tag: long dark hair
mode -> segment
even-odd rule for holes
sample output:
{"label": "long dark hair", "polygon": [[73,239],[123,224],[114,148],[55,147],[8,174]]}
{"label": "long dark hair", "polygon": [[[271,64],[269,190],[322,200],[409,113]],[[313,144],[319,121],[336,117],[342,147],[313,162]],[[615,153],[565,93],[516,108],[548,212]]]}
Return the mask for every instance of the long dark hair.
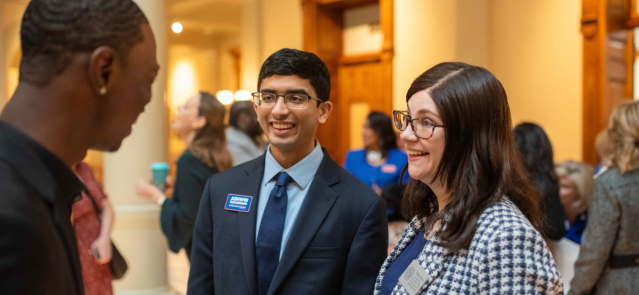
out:
{"label": "long dark hair", "polygon": [[382,157],[386,158],[390,150],[397,147],[397,138],[395,133],[393,130],[393,124],[391,118],[387,115],[381,112],[373,111],[367,117],[367,121],[369,128],[373,130],[378,137],[380,142],[380,148],[382,153]]}
{"label": "long dark hair", "polygon": [[554,168],[553,155],[553,149],[550,141],[543,129],[539,126],[533,123],[529,123],[525,122],[518,125],[513,130],[515,141],[521,156],[523,164],[530,176],[535,178],[538,186],[541,193],[556,189],[558,189],[558,179]]}
{"label": "long dark hair", "polygon": [[210,167],[216,166],[219,172],[232,167],[232,156],[227,147],[224,122],[225,108],[216,97],[206,92],[199,92],[200,97],[199,116],[206,118],[206,125],[197,130],[196,134],[189,148],[193,155],[205,163]]}
{"label": "long dark hair", "polygon": [[430,230],[437,221],[441,222],[441,230],[436,233],[440,245],[454,252],[470,245],[475,232],[478,220],[483,211],[497,203],[505,196],[513,202],[530,221],[536,229],[541,230],[541,211],[539,205],[539,194],[525,173],[516,149],[511,130],[511,119],[506,93],[498,79],[486,69],[462,63],[447,62],[438,64],[415,79],[406,95],[407,102],[416,92],[427,90],[434,101],[445,127],[445,148],[433,181],[439,181],[448,190],[449,198],[447,206],[438,212],[437,198],[428,185],[412,178],[407,185],[401,205],[403,215],[407,218],[426,218],[425,228]]}
{"label": "long dark hair", "polygon": [[565,234],[565,229],[563,219],[564,214],[559,197],[559,188],[558,177],[556,173],[553,158],[553,150],[552,145],[547,135],[541,127],[533,123],[529,123],[525,122],[518,125],[513,129],[514,138],[524,166],[542,196],[541,208],[545,215],[543,227],[546,237],[553,240],[560,240]]}

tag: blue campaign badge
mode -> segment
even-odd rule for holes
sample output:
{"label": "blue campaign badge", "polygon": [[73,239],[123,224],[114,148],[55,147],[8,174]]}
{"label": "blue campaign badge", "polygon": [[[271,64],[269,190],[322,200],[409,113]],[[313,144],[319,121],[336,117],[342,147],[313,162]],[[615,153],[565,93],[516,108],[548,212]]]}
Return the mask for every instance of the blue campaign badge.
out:
{"label": "blue campaign badge", "polygon": [[233,211],[242,212],[246,213],[249,212],[253,197],[251,196],[238,195],[232,194],[227,195],[227,200],[224,209],[226,210]]}

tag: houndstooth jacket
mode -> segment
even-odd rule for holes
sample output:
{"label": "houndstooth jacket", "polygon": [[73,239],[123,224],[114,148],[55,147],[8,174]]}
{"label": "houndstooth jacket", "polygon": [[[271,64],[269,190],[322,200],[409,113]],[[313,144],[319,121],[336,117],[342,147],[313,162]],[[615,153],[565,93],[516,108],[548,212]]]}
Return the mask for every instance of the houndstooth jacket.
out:
{"label": "houndstooth jacket", "polygon": [[[477,223],[477,229],[469,248],[452,253],[442,247],[435,245],[436,237],[429,239],[417,260],[430,277],[420,290],[420,294],[563,294],[563,283],[550,251],[541,235],[514,204],[505,197],[500,202],[485,210],[481,215]],[[377,279],[374,295],[380,294],[382,279],[390,266],[421,230],[423,223],[422,219],[414,218],[411,222],[396,246],[384,262]],[[409,295],[399,282],[393,290],[392,295]]]}

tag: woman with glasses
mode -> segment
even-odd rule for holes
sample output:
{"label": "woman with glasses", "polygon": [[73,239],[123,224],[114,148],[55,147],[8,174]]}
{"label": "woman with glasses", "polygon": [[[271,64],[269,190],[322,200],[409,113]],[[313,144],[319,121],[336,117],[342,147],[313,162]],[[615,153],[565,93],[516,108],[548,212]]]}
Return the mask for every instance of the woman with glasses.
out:
{"label": "woman with glasses", "polygon": [[[399,185],[401,172],[407,162],[407,158],[406,154],[397,148],[397,140],[395,132],[393,130],[393,124],[391,118],[385,114],[380,112],[371,112],[367,117],[362,130],[362,137],[364,145],[363,149],[352,150],[347,153],[344,163],[344,168],[360,180],[375,190],[380,196],[382,192],[382,188],[388,185]],[[407,183],[409,174],[405,173],[403,184]]]}
{"label": "woman with glasses", "polygon": [[394,111],[394,120],[408,155],[408,172],[411,177],[401,202],[402,214],[412,220],[395,249],[390,253],[380,271],[375,288],[375,294],[447,294],[510,293],[563,294],[562,280],[540,230],[542,225],[541,198],[522,166],[513,138],[510,114],[506,94],[500,82],[486,69],[465,64],[448,62],[439,64],[420,75],[412,84],[406,96],[407,111]]}
{"label": "woman with glasses", "polygon": [[610,169],[599,176],[595,181],[593,194],[588,209],[588,223],[582,236],[581,245],[569,294],[639,294],[639,154],[639,102],[619,106],[611,113],[608,134],[614,148]]}
{"label": "woman with glasses", "polygon": [[179,107],[176,117],[171,123],[171,127],[186,144],[187,148],[177,161],[177,173],[172,198],[167,199],[162,191],[148,181],[140,180],[135,188],[139,197],[149,200],[162,206],[160,215],[161,227],[168,240],[169,249],[176,253],[183,248],[190,260],[193,231],[201,197],[207,180],[212,174],[231,168],[233,161],[227,146],[223,121],[225,113],[225,109],[215,96],[205,92],[200,92],[188,100],[184,105]]}

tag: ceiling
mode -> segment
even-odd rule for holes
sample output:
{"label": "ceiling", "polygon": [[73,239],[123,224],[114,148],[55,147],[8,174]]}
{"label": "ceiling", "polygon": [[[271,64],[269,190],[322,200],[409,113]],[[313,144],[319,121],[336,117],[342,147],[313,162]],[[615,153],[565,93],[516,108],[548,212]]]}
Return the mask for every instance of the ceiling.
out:
{"label": "ceiling", "polygon": [[197,31],[205,35],[232,33],[240,33],[242,20],[242,0],[166,0],[168,23],[179,22],[183,25],[184,32]]}

